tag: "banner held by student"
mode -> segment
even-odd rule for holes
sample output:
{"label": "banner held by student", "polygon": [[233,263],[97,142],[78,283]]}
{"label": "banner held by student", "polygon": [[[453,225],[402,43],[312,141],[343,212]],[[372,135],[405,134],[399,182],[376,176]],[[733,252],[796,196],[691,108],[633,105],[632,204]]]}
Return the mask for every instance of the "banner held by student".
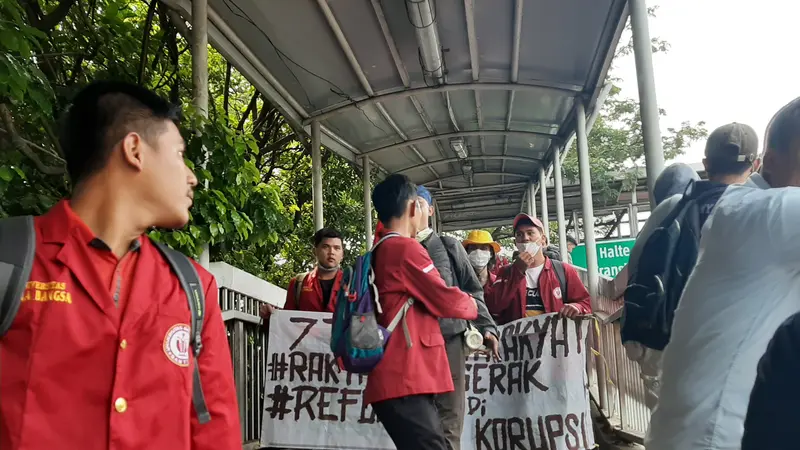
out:
{"label": "banner held by student", "polygon": [[[589,320],[575,321],[549,314],[519,320],[500,327],[502,362],[494,363],[481,356],[469,357],[466,366],[466,397],[467,405],[462,446],[466,450],[506,450],[510,449],[583,450],[594,448],[585,368],[587,355],[586,338],[589,331]],[[365,449],[392,450],[394,446],[369,406],[363,403],[362,391],[367,377],[341,372],[329,349],[331,314],[280,311],[271,318],[261,439],[261,446],[283,448]]]}

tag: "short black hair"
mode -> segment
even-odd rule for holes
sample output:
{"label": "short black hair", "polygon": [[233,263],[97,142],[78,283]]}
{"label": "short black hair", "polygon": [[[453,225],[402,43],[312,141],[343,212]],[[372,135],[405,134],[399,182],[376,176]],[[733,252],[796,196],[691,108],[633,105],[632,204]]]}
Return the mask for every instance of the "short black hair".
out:
{"label": "short black hair", "polygon": [[407,176],[400,174],[392,174],[375,186],[372,195],[372,201],[378,215],[378,218],[382,223],[387,224],[393,219],[398,218],[403,216],[408,201],[417,198],[416,186]]}
{"label": "short black hair", "polygon": [[566,239],[568,243],[572,243],[573,245],[577,246],[578,244],[576,239],[570,235],[568,235],[567,234]]}
{"label": "short black hair", "polygon": [[319,230],[314,234],[313,239],[313,243],[315,248],[319,247],[320,244],[326,239],[333,239],[335,238],[343,241],[342,235],[335,229],[326,227]]}
{"label": "short black hair", "polygon": [[800,136],[800,96],[780,109],[773,117],[767,127],[765,142],[766,142],[766,149],[774,150],[781,153],[785,153],[791,150],[792,145]]}
{"label": "short black hair", "polygon": [[74,186],[104,168],[109,159],[112,147],[127,134],[134,131],[138,133],[146,140],[154,139],[164,129],[165,121],[172,121],[177,123],[180,117],[178,108],[149,90],[133,84],[122,82],[100,81],[91,84],[82,89],[74,98],[61,125],[60,144],[64,153],[68,175]]}

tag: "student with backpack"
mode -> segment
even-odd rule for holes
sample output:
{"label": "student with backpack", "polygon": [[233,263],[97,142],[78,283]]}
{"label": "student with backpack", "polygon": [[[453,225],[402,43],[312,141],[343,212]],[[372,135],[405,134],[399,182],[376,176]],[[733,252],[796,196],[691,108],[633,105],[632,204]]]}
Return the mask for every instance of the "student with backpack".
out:
{"label": "student with backpack", "polygon": [[241,429],[230,354],[213,276],[193,261],[147,238],[146,232],[154,227],[173,229],[187,225],[197,179],[184,162],[185,143],[176,125],[177,113],[165,100],[137,85],[99,81],[79,91],[67,112],[59,142],[73,188],[72,197],[61,201],[41,217],[0,220],[0,446],[4,450],[60,448],[90,450],[167,450],[242,449]]}
{"label": "student with backpack", "polygon": [[[439,325],[439,318],[474,320],[479,316],[476,301],[456,287],[448,287],[426,251],[415,239],[419,226],[418,215],[424,214],[417,199],[416,187],[405,175],[393,174],[374,187],[372,201],[383,227],[378,236],[379,240],[370,255],[378,301],[376,316],[379,325],[394,331],[385,346],[385,354],[370,373],[365,390],[365,402],[371,404],[378,418],[399,450],[446,450],[447,444],[433,395],[454,391],[443,335]],[[337,319],[335,319],[333,335],[337,334]]]}
{"label": "student with backpack", "polygon": [[512,265],[503,268],[487,296],[487,305],[492,315],[498,319],[498,324],[502,325],[521,318],[556,312],[570,318],[591,313],[590,296],[574,267],[546,256],[542,251],[547,242],[543,232],[543,225],[539,219],[520,213],[514,220],[513,225],[519,256]]}
{"label": "student with backpack", "polygon": [[448,286],[455,286],[475,299],[478,306],[478,319],[471,324],[465,320],[446,318],[439,319],[441,331],[445,341],[445,347],[455,388],[454,391],[436,395],[435,401],[447,440],[449,450],[460,450],[466,404],[465,392],[466,358],[473,351],[466,346],[467,333],[478,333],[474,341],[478,344],[483,343],[494,360],[499,360],[498,330],[484,302],[484,291],[470,263],[466,250],[455,238],[448,236],[441,236],[430,227],[430,219],[433,215],[432,196],[427,188],[420,185],[417,189],[417,198],[423,213],[418,216],[418,231],[416,238],[426,250],[434,265]]}
{"label": "student with backpack", "polygon": [[706,144],[704,163],[709,180],[700,180],[695,171],[687,165],[678,162],[666,168],[657,178],[654,188],[654,195],[657,205],[643,227],[632,250],[627,269],[628,280],[624,293],[625,306],[623,312],[621,335],[628,357],[639,364],[646,394],[646,404],[652,411],[658,400],[662,352],[670,338],[673,316],[684,287],[697,260],[702,229],[714,207],[729,185],[744,183],[757,165],[757,138],[754,130],[746,125],[733,123],[718,128],[711,133]]}

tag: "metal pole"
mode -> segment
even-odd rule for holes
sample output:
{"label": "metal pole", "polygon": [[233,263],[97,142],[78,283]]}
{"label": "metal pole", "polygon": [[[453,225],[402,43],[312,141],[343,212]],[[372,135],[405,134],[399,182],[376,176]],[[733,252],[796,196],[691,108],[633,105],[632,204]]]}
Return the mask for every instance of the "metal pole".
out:
{"label": "metal pole", "polygon": [[[193,99],[193,103],[198,115],[203,119],[207,119],[209,98],[208,83],[208,9],[207,0],[192,0],[192,32],[191,45],[192,67]],[[199,259],[200,264],[205,268],[209,268],[210,264],[209,244],[204,244]],[[208,153],[204,146],[205,157],[202,165],[205,169],[208,158]],[[206,180],[206,189],[209,181]]]}
{"label": "metal pole", "polygon": [[651,39],[649,34],[647,9],[646,0],[630,0],[629,4],[633,43],[640,103],[640,116],[641,116],[648,189],[650,200],[651,210],[655,209],[655,200],[653,196],[653,188],[657,177],[664,168],[664,161],[659,124],[659,114],[656,95],[652,57]]}
{"label": "metal pole", "polygon": [[554,154],[553,160],[554,170],[554,185],[557,216],[558,229],[559,249],[562,256],[566,261],[567,255],[566,225],[565,216],[563,194],[562,171],[559,148],[556,148]]}
{"label": "metal pole", "polygon": [[368,157],[363,157],[363,183],[364,205],[365,213],[364,217],[365,233],[365,244],[366,250],[370,250],[372,245],[372,207],[371,203],[370,160]]}
{"label": "metal pole", "polygon": [[629,223],[630,237],[635,237],[639,234],[638,209],[637,202],[638,204],[637,188],[635,185],[632,191],[632,197],[628,212],[629,216]]}
{"label": "metal pole", "polygon": [[549,217],[547,200],[546,177],[546,173],[544,168],[540,166],[539,181],[539,189],[541,205],[541,218],[544,228],[544,233],[547,238],[549,243],[550,236],[549,227]]}
{"label": "metal pole", "polygon": [[[588,139],[586,132],[586,124],[585,109],[583,101],[579,99],[576,105],[577,127],[576,131],[579,166],[579,174],[582,210],[588,281],[588,290],[592,299],[596,299],[598,294],[598,264],[596,244],[594,230],[594,222],[593,201],[589,157]],[[599,403],[602,410],[607,404],[605,381],[606,382],[605,366],[600,361],[597,365]],[[598,352],[602,352],[602,337],[596,341]]]}
{"label": "metal pole", "polygon": [[313,210],[315,232],[324,227],[323,210],[323,192],[322,179],[321,156],[321,133],[319,121],[312,121],[311,126],[312,156],[312,188]]}
{"label": "metal pole", "polygon": [[530,213],[529,213],[532,217],[536,217],[537,213],[536,202],[536,191],[535,184],[531,183],[529,185],[529,194],[528,192],[529,200],[529,207]]}
{"label": "metal pole", "polygon": [[573,233],[576,243],[579,244],[581,243],[580,230],[578,223],[578,216],[577,211],[573,210],[572,212],[573,224]]}

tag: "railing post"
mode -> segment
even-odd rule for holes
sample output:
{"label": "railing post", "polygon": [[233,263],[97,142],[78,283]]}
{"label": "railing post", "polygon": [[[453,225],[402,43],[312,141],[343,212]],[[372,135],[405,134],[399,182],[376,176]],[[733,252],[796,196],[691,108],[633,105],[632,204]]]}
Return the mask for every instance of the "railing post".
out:
{"label": "railing post", "polygon": [[312,188],[313,210],[315,232],[324,227],[323,210],[323,195],[321,157],[321,130],[319,121],[314,120],[311,125],[312,161]]}
{"label": "railing post", "polygon": [[544,227],[543,231],[549,242],[549,218],[547,198],[546,179],[546,173],[544,167],[540,167],[539,176],[539,189],[541,205],[541,219]]}

